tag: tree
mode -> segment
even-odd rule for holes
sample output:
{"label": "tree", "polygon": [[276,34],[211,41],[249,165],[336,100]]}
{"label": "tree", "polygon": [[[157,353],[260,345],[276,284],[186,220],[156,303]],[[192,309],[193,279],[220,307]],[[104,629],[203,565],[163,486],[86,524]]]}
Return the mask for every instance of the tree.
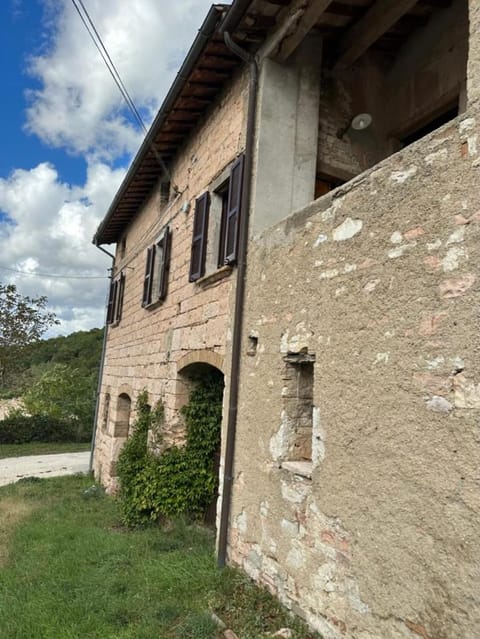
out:
{"label": "tree", "polygon": [[38,341],[49,327],[59,323],[54,314],[46,310],[47,298],[43,296],[36,298],[21,295],[14,284],[0,284],[0,388],[5,386],[9,377],[15,371],[16,365],[23,350],[34,342]]}
{"label": "tree", "polygon": [[41,415],[66,421],[70,420],[77,423],[80,431],[90,432],[92,427],[95,407],[94,401],[95,391],[95,371],[88,376],[64,364],[50,364],[45,367],[35,382],[30,385],[23,396],[23,402],[26,409],[31,415]]}

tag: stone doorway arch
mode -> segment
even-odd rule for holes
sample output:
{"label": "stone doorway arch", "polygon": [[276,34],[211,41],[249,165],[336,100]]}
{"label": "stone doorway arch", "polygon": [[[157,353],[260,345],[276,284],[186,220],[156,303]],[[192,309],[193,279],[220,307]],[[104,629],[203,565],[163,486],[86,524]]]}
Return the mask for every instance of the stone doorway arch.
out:
{"label": "stone doorway arch", "polygon": [[[181,408],[187,404],[191,399],[193,390],[203,386],[208,392],[211,403],[215,403],[219,409],[218,413],[219,415],[217,427],[218,429],[218,442],[215,450],[212,455],[212,468],[217,479],[216,489],[211,502],[205,512],[205,520],[207,524],[214,525],[216,521],[219,482],[221,451],[221,434],[223,401],[224,389],[224,375],[222,370],[208,362],[202,361],[189,361],[186,365],[179,369],[177,375],[177,395],[180,399],[178,406],[179,412],[181,414]],[[186,425],[184,421],[184,432],[186,438]],[[211,415],[206,415],[206,419],[211,419]]]}

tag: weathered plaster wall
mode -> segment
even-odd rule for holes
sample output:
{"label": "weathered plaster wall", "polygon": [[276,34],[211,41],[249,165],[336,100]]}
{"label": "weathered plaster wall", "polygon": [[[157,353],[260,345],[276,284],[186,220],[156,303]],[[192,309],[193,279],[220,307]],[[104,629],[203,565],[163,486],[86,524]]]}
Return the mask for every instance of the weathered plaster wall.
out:
{"label": "weathered plaster wall", "polygon": [[[256,354],[244,357],[242,365],[234,488],[229,551],[231,560],[267,586],[329,639],[454,639],[477,639],[480,631],[480,545],[478,541],[478,480],[480,397],[480,278],[480,163],[479,134],[480,37],[473,35],[469,63],[469,110],[462,116],[274,226],[250,243],[244,342],[245,355],[250,334],[258,339]],[[312,478],[281,467],[285,459],[284,376],[286,353],[315,354],[314,372]],[[471,33],[480,33],[480,11],[477,2],[471,2]]]}
{"label": "weathered plaster wall", "polygon": [[[126,438],[116,433],[118,395],[125,392],[132,400],[131,422],[134,418],[134,405],[139,392],[146,387],[152,402],[162,399],[165,404],[165,415],[169,430],[166,436],[175,439],[182,438],[183,424],[177,410],[185,403],[188,389],[178,374],[179,369],[197,360],[223,368],[234,273],[226,268],[219,279],[208,279],[202,283],[190,283],[188,279],[195,198],[202,194],[222,171],[244,148],[244,119],[247,88],[244,76],[235,77],[199,125],[196,133],[180,151],[172,172],[172,181],[182,193],[165,207],[161,206],[159,188],[154,192],[126,231],[126,254],[122,259],[118,249],[115,273],[122,271],[126,274],[123,316],[119,326],[109,327],[96,442],[95,463],[96,476],[110,489],[115,489],[115,461]],[[165,302],[152,309],[146,309],[141,306],[147,247],[152,245],[167,222],[172,226],[172,243],[168,293]],[[191,204],[188,213],[182,210],[185,203]],[[109,405],[107,417],[105,408],[107,401]]]}

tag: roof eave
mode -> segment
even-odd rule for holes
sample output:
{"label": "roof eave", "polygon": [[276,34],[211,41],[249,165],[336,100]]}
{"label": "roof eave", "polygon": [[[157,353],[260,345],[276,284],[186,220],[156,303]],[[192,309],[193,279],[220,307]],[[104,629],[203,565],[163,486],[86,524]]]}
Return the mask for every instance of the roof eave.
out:
{"label": "roof eave", "polygon": [[92,241],[96,246],[113,243],[117,240],[110,241],[105,237],[108,226],[118,205],[127,191],[133,179],[155,139],[173,105],[179,96],[195,66],[205,46],[215,31],[224,10],[224,5],[214,4],[210,9],[203,23],[198,31],[197,35],[166,97],[146,136],[112,202],[104,218],[100,224]]}

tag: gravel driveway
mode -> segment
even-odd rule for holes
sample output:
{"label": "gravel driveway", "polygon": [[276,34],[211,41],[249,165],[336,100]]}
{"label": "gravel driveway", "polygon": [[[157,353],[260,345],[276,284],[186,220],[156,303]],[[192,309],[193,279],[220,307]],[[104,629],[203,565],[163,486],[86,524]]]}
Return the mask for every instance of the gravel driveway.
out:
{"label": "gravel driveway", "polygon": [[24,477],[49,477],[67,475],[72,475],[78,473],[87,473],[89,467],[90,451],[85,452],[42,455],[0,459],[0,486],[15,482]]}

